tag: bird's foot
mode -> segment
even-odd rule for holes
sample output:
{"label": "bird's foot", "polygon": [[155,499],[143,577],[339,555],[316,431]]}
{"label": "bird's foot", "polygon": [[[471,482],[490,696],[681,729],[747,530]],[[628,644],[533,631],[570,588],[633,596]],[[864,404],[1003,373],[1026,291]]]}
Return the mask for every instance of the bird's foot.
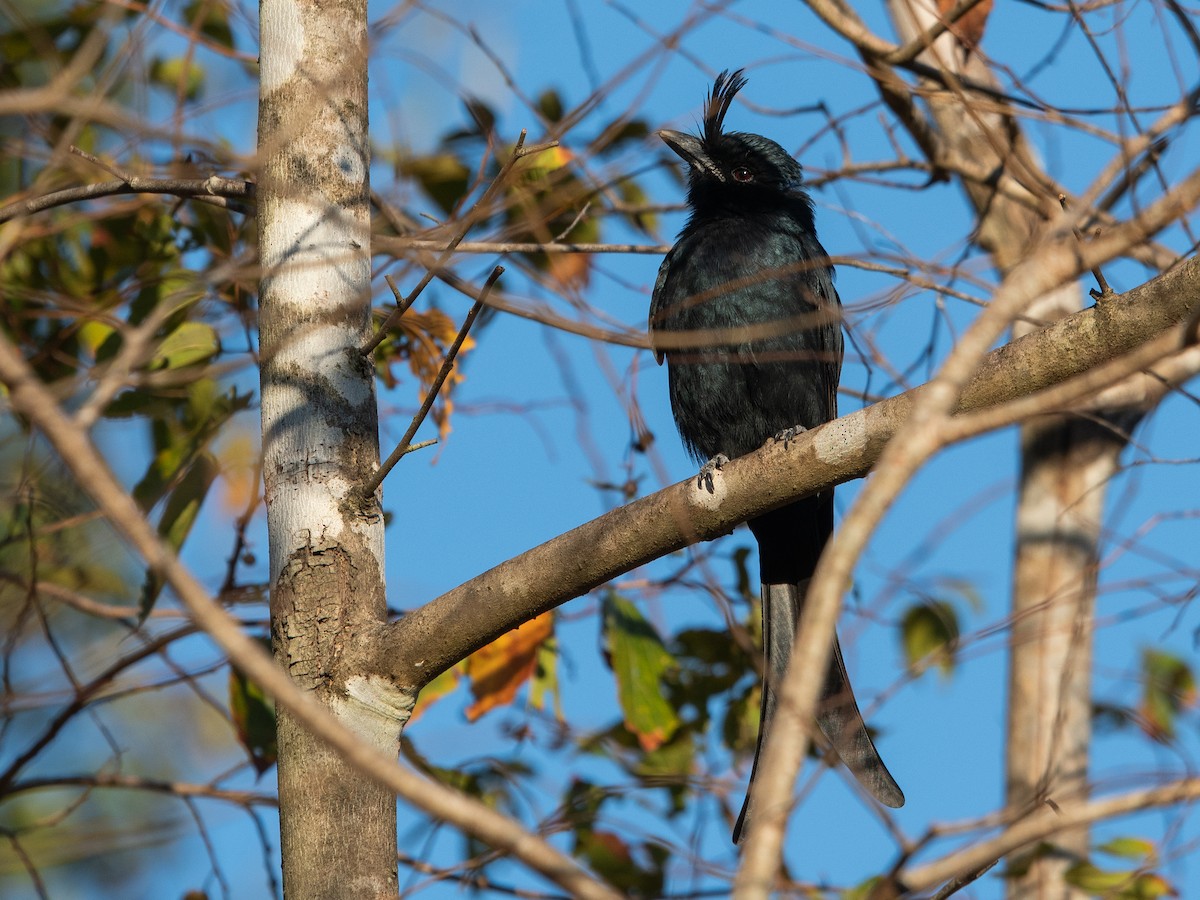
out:
{"label": "bird's foot", "polygon": [[774,435],[774,440],[784,444],[786,450],[790,442],[808,430],[804,426],[797,425],[782,430]]}
{"label": "bird's foot", "polygon": [[696,485],[698,489],[706,489],[710,494],[714,493],[713,475],[730,461],[726,455],[718,453],[704,464],[697,476]]}

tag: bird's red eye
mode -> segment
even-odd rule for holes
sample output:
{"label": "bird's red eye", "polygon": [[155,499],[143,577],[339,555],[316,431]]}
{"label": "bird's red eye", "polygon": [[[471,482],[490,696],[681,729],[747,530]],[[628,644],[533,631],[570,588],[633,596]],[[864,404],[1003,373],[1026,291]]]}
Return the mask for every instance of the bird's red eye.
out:
{"label": "bird's red eye", "polygon": [[730,174],[735,181],[745,183],[753,181],[754,177],[753,172],[746,167],[742,166],[733,169]]}

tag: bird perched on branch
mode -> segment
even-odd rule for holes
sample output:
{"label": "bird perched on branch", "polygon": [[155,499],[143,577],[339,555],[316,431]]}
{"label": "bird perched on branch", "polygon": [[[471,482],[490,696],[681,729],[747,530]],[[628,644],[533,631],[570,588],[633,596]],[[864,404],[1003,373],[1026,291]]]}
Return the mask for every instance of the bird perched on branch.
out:
{"label": "bird perched on branch", "polygon": [[[724,120],[733,99],[746,82],[740,71],[718,75],[706,104],[700,136],[665,130],[658,136],[688,164],[689,220],[660,267],[652,299],[649,326],[657,359],[668,363],[671,408],[684,445],[698,461],[707,460],[699,478],[701,483],[730,458],[753,452],[771,438],[782,440],[836,418],[836,395],[843,353],[840,301],[833,283],[833,269],[815,231],[813,204],[803,187],[802,168],[778,143],[757,134],[723,131]],[[765,660],[759,738],[749,783],[754,780],[762,746],[777,706],[777,691],[788,665],[806,587],[833,528],[833,489],[759,516],[748,523],[759,545]],[[821,693],[817,722],[841,759],[866,789],[886,806],[901,807],[905,798],[878,755],[858,709],[835,636],[830,666]],[[732,837],[739,844],[751,811],[749,790]]]}

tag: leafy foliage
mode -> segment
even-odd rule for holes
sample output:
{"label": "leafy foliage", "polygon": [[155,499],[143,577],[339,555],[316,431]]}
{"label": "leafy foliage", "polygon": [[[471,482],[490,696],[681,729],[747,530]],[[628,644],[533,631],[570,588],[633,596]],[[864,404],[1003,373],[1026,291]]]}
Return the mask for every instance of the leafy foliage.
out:
{"label": "leafy foliage", "polygon": [[1142,838],[1118,837],[1095,848],[1096,854],[1138,864],[1132,869],[1103,868],[1088,860],[1077,861],[1068,870],[1065,877],[1067,883],[1091,895],[1109,900],[1156,900],[1163,897],[1181,896],[1166,878],[1152,870],[1157,863],[1157,850],[1153,843]]}
{"label": "leafy foliage", "polygon": [[617,691],[626,726],[646,751],[655,751],[674,735],[680,724],[675,709],[662,694],[661,683],[675,664],[656,631],[640,614],[634,604],[611,592],[604,599],[602,613],[608,659],[617,683]]}
{"label": "leafy foliage", "polygon": [[[236,729],[239,741],[248,754],[256,772],[261,775],[274,765],[277,759],[276,720],[273,700],[255,683],[247,678],[237,667],[231,666],[229,678],[229,703],[231,717]],[[265,639],[264,644],[269,648],[270,641]]]}
{"label": "leafy foliage", "polygon": [[1186,662],[1171,654],[1157,649],[1145,649],[1142,660],[1144,677],[1142,702],[1140,710],[1144,729],[1149,736],[1160,741],[1168,741],[1175,736],[1176,721],[1181,712],[1197,703],[1197,691],[1195,677],[1190,666]]}

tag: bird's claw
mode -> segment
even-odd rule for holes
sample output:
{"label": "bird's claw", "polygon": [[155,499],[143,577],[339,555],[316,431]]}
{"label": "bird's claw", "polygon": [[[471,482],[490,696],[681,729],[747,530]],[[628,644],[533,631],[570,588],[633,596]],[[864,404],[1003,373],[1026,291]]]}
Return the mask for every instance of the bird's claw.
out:
{"label": "bird's claw", "polygon": [[786,450],[790,442],[808,430],[808,429],[800,425],[795,425],[784,429],[774,435],[774,440],[784,444]]}
{"label": "bird's claw", "polygon": [[721,469],[723,465],[729,462],[729,458],[723,454],[717,454],[704,464],[697,476],[696,485],[698,489],[706,489],[710,494],[714,493],[714,488],[713,477],[716,472]]}

